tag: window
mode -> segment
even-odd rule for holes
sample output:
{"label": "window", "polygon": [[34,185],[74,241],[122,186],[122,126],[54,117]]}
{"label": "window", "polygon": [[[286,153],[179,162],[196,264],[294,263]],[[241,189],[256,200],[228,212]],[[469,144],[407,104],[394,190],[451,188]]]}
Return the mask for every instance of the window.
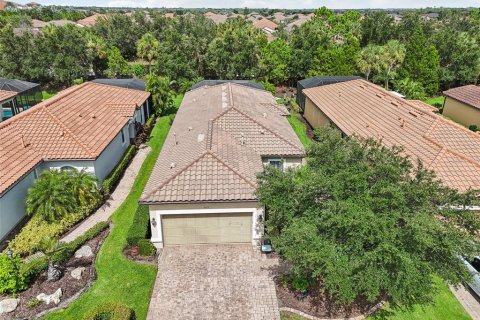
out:
{"label": "window", "polygon": [[269,165],[279,170],[283,170],[283,164],[281,159],[269,159],[268,162]]}
{"label": "window", "polygon": [[121,131],[122,144],[126,143],[125,142],[125,137],[123,129]]}
{"label": "window", "polygon": [[70,166],[64,166],[59,170],[64,171],[75,171],[76,169],[74,167]]}

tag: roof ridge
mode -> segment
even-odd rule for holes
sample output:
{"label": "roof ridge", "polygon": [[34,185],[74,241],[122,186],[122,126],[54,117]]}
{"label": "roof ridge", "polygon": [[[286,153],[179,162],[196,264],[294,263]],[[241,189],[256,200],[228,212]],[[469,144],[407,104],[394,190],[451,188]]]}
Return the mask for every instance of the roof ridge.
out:
{"label": "roof ridge", "polygon": [[81,84],[64,90],[55,96],[48,99],[39,103],[32,107],[0,123],[0,129],[7,126],[11,123],[13,123],[20,119],[24,118],[32,113],[36,112],[44,107],[48,107],[53,103],[76,91],[90,83],[91,82],[85,82]]}
{"label": "roof ridge", "polygon": [[282,135],[267,127],[258,121],[251,117],[247,114],[242,111],[241,111],[235,107],[230,108],[238,112],[244,116],[245,117],[259,125],[273,134],[279,138],[283,140],[295,148],[303,152],[304,152],[300,147],[296,145],[288,139],[282,136]]}
{"label": "roof ridge", "polygon": [[46,113],[64,130],[71,136],[71,138],[93,158],[97,158],[96,157],[92,151],[85,145],[81,142],[75,134],[68,129],[64,123],[48,110],[47,106],[43,107],[43,108]]}

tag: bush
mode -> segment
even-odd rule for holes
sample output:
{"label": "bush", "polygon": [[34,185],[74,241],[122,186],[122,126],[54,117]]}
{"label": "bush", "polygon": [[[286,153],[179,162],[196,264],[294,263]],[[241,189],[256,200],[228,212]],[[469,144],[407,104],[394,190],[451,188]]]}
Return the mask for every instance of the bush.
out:
{"label": "bush", "polygon": [[146,239],[142,239],[138,241],[139,252],[141,256],[154,256],[156,251],[156,249],[152,242],[150,240]]}
{"label": "bush", "polygon": [[25,288],[25,280],[20,271],[22,263],[20,258],[17,256],[10,257],[5,254],[0,254],[0,293],[16,293],[21,290]]}
{"label": "bush", "polygon": [[[75,252],[79,248],[86,242],[94,238],[109,226],[108,222],[99,222],[81,236],[74,240],[68,243],[62,243],[61,247],[66,250],[59,250],[54,254],[52,258],[53,262],[60,265],[65,263]],[[24,264],[21,270],[21,274],[24,279],[26,283],[30,283],[34,281],[40,274],[48,268],[48,258],[45,256],[34,260],[27,264]]]}
{"label": "bush", "polygon": [[123,174],[136,152],[136,145],[130,145],[125,152],[120,161],[115,167],[107,178],[103,181],[102,185],[102,189],[105,194],[109,194],[113,189],[123,175]]}
{"label": "bush", "polygon": [[33,299],[30,299],[27,303],[28,308],[34,308],[38,306],[43,302],[35,298],[31,298]]}
{"label": "bush", "polygon": [[149,213],[148,206],[143,205],[139,205],[137,208],[132,225],[131,225],[127,235],[127,244],[133,246],[138,244],[141,239],[145,239],[147,236],[149,225]]}
{"label": "bush", "polygon": [[135,320],[135,314],[134,310],[124,305],[117,303],[108,303],[97,306],[82,319],[87,320]]}
{"label": "bush", "polygon": [[471,125],[469,126],[469,130],[470,130],[474,132],[478,132],[479,130],[478,126],[476,125]]}
{"label": "bush", "polygon": [[62,234],[72,226],[87,216],[96,209],[101,202],[99,200],[86,207],[80,207],[76,212],[65,215],[62,219],[51,222],[44,221],[40,216],[34,215],[26,224],[10,243],[8,247],[16,253],[22,256],[31,254],[38,250],[38,246],[43,239],[48,238],[56,238]]}
{"label": "bush", "polygon": [[292,289],[303,293],[307,291],[313,283],[313,280],[304,276],[295,275],[291,275],[290,277]]}
{"label": "bush", "polygon": [[169,119],[169,125],[171,126],[173,123],[176,115],[177,114],[173,113],[168,115]]}

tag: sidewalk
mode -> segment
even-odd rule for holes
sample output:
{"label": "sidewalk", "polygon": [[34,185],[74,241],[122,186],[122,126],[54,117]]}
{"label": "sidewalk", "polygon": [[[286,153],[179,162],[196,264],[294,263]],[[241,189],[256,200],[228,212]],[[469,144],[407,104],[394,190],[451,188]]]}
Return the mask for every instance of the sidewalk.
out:
{"label": "sidewalk", "polygon": [[113,213],[124,201],[130,192],[133,186],[136,177],[146,157],[151,150],[151,148],[145,145],[142,145],[126,170],[123,176],[115,190],[105,204],[101,207],[93,214],[86,219],[67,235],[60,240],[64,242],[70,242],[82,235],[88,230],[98,223],[103,221],[107,221]]}
{"label": "sidewalk", "polygon": [[470,290],[467,289],[463,286],[461,286],[457,289],[450,287],[451,290],[467,312],[472,318],[474,320],[480,320],[480,300],[473,295]]}

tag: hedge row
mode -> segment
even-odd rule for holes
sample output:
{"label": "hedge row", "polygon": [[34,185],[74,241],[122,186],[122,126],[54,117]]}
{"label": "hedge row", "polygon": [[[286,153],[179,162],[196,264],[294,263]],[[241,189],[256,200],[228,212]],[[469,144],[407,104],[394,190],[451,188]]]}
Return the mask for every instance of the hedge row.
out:
{"label": "hedge row", "polygon": [[136,319],[134,310],[122,304],[116,303],[107,303],[98,305],[82,319],[86,320],[134,320]]}
{"label": "hedge row", "polygon": [[102,185],[102,189],[105,194],[109,194],[119,181],[123,175],[128,165],[134,156],[136,152],[136,145],[130,145],[125,152],[120,161],[115,167],[107,178],[103,181]]}
{"label": "hedge row", "polygon": [[137,208],[132,225],[131,225],[127,235],[127,244],[132,246],[134,245],[136,246],[141,239],[145,239],[147,236],[149,224],[149,213],[148,206],[143,205],[139,205]]}
{"label": "hedge row", "polygon": [[154,256],[156,252],[156,248],[152,242],[148,239],[140,239],[138,242],[139,252],[141,256]]}
{"label": "hedge row", "polygon": [[[98,235],[109,226],[108,222],[99,222],[81,236],[74,240],[70,242],[61,244],[63,250],[59,250],[58,252],[54,254],[52,258],[53,262],[60,265],[66,263],[75,252],[77,250],[86,242],[92,239]],[[28,263],[23,265],[20,271],[23,278],[25,279],[26,283],[31,283],[44,271],[48,268],[48,260],[46,256],[39,258],[34,260]]]}

